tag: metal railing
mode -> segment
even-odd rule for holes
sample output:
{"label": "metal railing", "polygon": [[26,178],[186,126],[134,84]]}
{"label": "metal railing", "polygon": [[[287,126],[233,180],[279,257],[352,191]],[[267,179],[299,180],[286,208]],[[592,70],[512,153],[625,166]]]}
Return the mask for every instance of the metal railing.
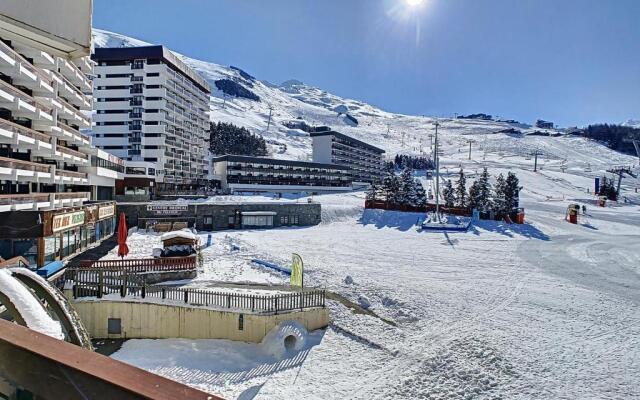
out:
{"label": "metal railing", "polygon": [[241,311],[245,312],[275,314],[305,309],[325,307],[326,293],[324,289],[306,289],[301,291],[283,292],[268,294],[244,293],[218,290],[196,289],[155,286],[145,285],[144,276],[129,273],[120,269],[113,270],[107,269],[74,269],[65,271],[65,279],[73,282],[73,298],[92,297],[103,298],[104,296],[116,294],[123,298],[139,298],[152,300],[161,300],[176,303],[183,303],[189,305]]}

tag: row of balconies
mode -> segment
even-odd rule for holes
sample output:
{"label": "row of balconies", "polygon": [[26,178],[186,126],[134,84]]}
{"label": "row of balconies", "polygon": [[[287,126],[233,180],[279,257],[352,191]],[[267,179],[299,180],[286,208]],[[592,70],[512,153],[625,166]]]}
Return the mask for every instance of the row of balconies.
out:
{"label": "row of balconies", "polygon": [[[88,155],[79,151],[58,145],[56,138],[50,135],[30,129],[0,118],[0,143],[7,144],[15,148],[24,149],[30,149],[33,155],[53,160],[64,162],[71,165],[84,166],[88,166],[90,161]],[[66,130],[61,128],[63,132]]]}
{"label": "row of balconies", "polygon": [[44,164],[4,157],[0,157],[0,180],[20,182],[28,182],[58,184],[83,185],[89,184],[88,174],[83,172],[69,171],[57,168],[56,165],[48,164]]}
{"label": "row of balconies", "polygon": [[0,194],[0,212],[27,210],[32,210],[78,206],[82,205],[86,201],[90,200],[90,192],[63,192],[61,193],[41,193],[19,194]]}

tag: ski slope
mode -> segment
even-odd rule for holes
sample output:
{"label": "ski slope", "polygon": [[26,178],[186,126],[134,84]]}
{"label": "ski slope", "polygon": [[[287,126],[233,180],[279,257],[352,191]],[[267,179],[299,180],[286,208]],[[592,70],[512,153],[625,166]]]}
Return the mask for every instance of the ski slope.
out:
{"label": "ski slope", "polygon": [[[468,173],[468,185],[485,165],[491,174],[516,172],[522,185],[521,202],[526,209],[527,224],[521,226],[484,221],[466,233],[431,233],[415,231],[418,214],[363,210],[364,192],[314,196],[322,205],[322,224],[313,227],[221,232],[212,233],[214,245],[205,250],[205,270],[187,285],[203,287],[218,281],[283,285],[288,278],[250,263],[254,257],[287,266],[293,251],[305,259],[306,284],[323,287],[377,314],[381,318],[356,312],[342,303],[329,300],[333,321],[329,329],[314,333],[314,338],[302,352],[276,359],[252,345],[222,341],[129,340],[113,357],[165,376],[228,398],[250,399],[331,398],[378,399],[553,399],[640,398],[640,200],[637,179],[624,178],[621,195],[627,202],[596,208],[592,180],[614,165],[637,165],[638,159],[612,151],[598,143],[550,130],[551,136],[529,136],[536,129],[518,124],[441,117],[439,130],[443,179],[454,178],[460,167]],[[256,80],[251,88],[263,101],[224,98],[220,92],[212,92],[211,121],[234,122],[266,137],[274,158],[309,159],[311,141],[304,131],[286,128],[282,123],[299,118],[311,125],[330,125],[337,130],[385,149],[390,156],[401,153],[429,155],[434,118],[389,113],[362,102],[343,98],[294,80],[277,85]],[[222,77],[242,81],[238,71],[223,65],[181,57],[210,82]],[[95,30],[96,46],[140,45],[144,43],[118,34]],[[155,236],[138,232],[130,236],[130,247],[145,255],[160,241]],[[573,202],[587,205],[589,213],[573,226],[563,220],[566,207]],[[360,122],[355,127],[336,112],[346,110]],[[273,106],[273,124],[267,133],[268,107]],[[221,196],[205,200],[225,202],[243,200]],[[533,172],[533,152],[539,152],[538,171]],[[523,134],[499,132],[514,127]]]}

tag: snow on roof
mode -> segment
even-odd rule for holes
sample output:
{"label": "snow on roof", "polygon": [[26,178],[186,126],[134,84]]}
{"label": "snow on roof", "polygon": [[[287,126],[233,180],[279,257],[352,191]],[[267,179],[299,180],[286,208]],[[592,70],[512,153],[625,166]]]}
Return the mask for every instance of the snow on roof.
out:
{"label": "snow on roof", "polygon": [[28,328],[58,339],[64,339],[64,335],[60,323],[52,319],[38,300],[21,282],[12,276],[10,269],[0,269],[0,292],[6,296],[24,320]]}
{"label": "snow on roof", "polygon": [[165,233],[161,236],[161,241],[163,241],[175,238],[182,238],[196,241],[197,239],[196,235],[189,230],[187,229],[182,229],[184,230],[177,231],[173,231]]}

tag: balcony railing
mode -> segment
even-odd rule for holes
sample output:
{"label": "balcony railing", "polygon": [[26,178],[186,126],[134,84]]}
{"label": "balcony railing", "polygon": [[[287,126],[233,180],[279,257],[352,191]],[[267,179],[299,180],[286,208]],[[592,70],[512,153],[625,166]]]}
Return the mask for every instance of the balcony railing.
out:
{"label": "balcony railing", "polygon": [[87,173],[78,172],[74,171],[60,170],[56,170],[55,175],[58,176],[87,179],[88,175]]}
{"label": "balcony railing", "polygon": [[90,141],[90,137],[82,133],[78,130],[72,127],[61,122],[57,122],[57,126],[62,129],[71,132],[76,135],[80,136],[83,140]]}
{"label": "balcony railing", "polygon": [[58,200],[78,199],[81,198],[90,198],[90,192],[66,192],[62,193],[55,193],[55,199]]}
{"label": "balcony railing", "polygon": [[0,89],[8,92],[14,96],[19,98],[26,103],[47,113],[51,114],[53,109],[36,101],[34,98],[2,80],[0,80]]}
{"label": "balcony railing", "polygon": [[4,51],[15,61],[19,63],[26,69],[30,72],[39,77],[39,78],[50,86],[54,85],[53,84],[52,79],[48,77],[42,72],[28,61],[12,48],[4,43],[5,42],[0,41],[0,49]]}
{"label": "balcony railing", "polygon": [[49,165],[37,163],[5,157],[0,157],[0,167],[15,169],[27,170],[37,172],[42,172],[46,173],[50,172],[51,166]]}
{"label": "balcony railing", "polygon": [[35,202],[45,202],[49,201],[49,194],[45,193],[38,193],[34,194],[0,194],[0,205],[6,205],[21,204]]}
{"label": "balcony railing", "polygon": [[79,151],[75,150],[62,146],[57,146],[57,150],[63,153],[83,159],[88,161],[88,155],[85,154]]}
{"label": "balcony railing", "polygon": [[51,143],[52,139],[51,136],[17,124],[0,118],[0,129],[3,129],[29,137],[35,139],[42,141],[42,142]]}

